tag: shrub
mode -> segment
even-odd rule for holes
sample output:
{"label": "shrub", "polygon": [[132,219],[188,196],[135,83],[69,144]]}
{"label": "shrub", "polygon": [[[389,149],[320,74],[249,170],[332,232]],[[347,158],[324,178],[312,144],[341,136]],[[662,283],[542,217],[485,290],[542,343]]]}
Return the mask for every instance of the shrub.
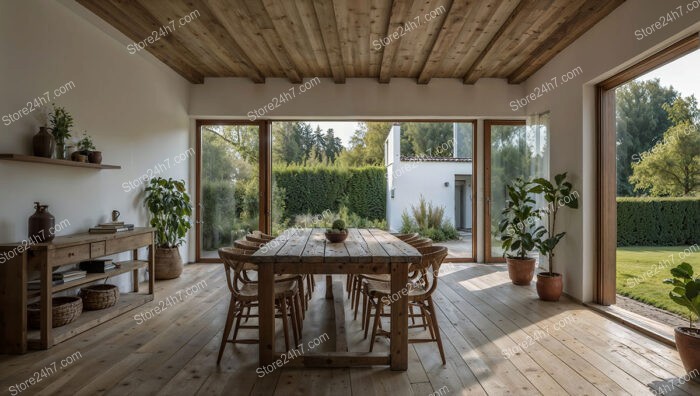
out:
{"label": "shrub", "polygon": [[418,205],[411,207],[412,218],[405,210],[401,217],[402,223],[400,232],[405,233],[419,233],[421,236],[429,238],[436,242],[458,239],[458,234],[456,229],[452,224],[447,221],[443,221],[445,208],[441,206],[433,206],[432,202],[427,202],[421,195]]}
{"label": "shrub", "polygon": [[617,198],[617,240],[618,246],[667,246],[690,245],[700,242],[700,198],[653,198]]}
{"label": "shrub", "polygon": [[282,218],[291,219],[298,215],[313,213],[321,213],[327,209],[336,212],[340,210],[341,206],[346,206],[352,212],[363,218],[374,219],[384,219],[386,215],[386,189],[385,168],[373,166],[350,168],[318,165],[312,166],[287,165],[273,168],[273,179],[278,187],[284,190],[284,198],[285,206]]}

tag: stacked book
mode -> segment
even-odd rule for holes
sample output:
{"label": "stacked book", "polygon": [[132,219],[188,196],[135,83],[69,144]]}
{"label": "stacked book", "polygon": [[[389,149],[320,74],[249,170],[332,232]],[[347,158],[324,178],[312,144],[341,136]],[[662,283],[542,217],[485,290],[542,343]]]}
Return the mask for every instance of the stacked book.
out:
{"label": "stacked book", "polygon": [[101,259],[99,260],[94,260],[84,261],[79,264],[79,268],[84,271],[88,273],[105,273],[116,268],[116,266],[112,259]]}
{"label": "stacked book", "polygon": [[[41,290],[41,285],[40,280],[34,280],[28,282],[28,290],[32,291],[37,290]],[[65,282],[61,279],[62,280],[52,280],[52,285],[54,286],[59,285],[64,283]]]}
{"label": "stacked book", "polygon": [[108,234],[120,232],[129,231],[134,229],[134,224],[126,224],[123,222],[110,222],[108,223],[99,224],[97,227],[93,227],[89,229],[89,233],[101,234],[105,233]]}
{"label": "stacked book", "polygon": [[57,272],[53,273],[53,281],[61,281],[65,283],[76,280],[81,279],[86,277],[87,272],[83,270],[64,270],[66,271]]}

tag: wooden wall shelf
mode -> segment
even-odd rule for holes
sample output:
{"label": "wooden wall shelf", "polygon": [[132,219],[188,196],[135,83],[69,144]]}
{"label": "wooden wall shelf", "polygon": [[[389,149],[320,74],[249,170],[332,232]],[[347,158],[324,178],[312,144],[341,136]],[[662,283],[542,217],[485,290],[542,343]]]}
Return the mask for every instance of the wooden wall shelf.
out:
{"label": "wooden wall shelf", "polygon": [[26,162],[37,163],[61,166],[77,167],[95,169],[121,169],[121,166],[113,165],[98,164],[77,162],[77,161],[64,160],[40,157],[20,154],[0,154],[0,160],[4,160]]}

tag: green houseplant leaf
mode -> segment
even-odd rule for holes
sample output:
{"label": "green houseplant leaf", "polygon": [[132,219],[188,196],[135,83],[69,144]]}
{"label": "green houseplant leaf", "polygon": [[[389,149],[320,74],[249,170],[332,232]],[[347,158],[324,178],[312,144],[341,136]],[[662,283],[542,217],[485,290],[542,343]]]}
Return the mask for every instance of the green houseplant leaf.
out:
{"label": "green houseplant leaf", "polygon": [[664,283],[674,285],[673,289],[669,293],[669,298],[676,303],[688,309],[688,313],[689,327],[693,328],[693,320],[700,316],[700,277],[694,277],[694,272],[692,267],[688,262],[684,262],[675,267],[670,270],[674,279],[665,279]]}
{"label": "green houseplant leaf", "polygon": [[153,178],[145,190],[146,194],[145,203],[151,217],[150,224],[153,228],[156,228],[156,246],[163,248],[171,248],[179,246],[185,242],[185,237],[191,226],[189,218],[192,214],[192,209],[189,196],[186,192],[184,181],[178,181],[171,179]]}

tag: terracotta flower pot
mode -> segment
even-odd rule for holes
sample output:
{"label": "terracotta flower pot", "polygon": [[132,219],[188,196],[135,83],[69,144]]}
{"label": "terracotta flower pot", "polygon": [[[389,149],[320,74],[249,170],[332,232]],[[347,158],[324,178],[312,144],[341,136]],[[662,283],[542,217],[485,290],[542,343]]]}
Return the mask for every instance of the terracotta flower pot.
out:
{"label": "terracotta flower pot", "polygon": [[558,273],[552,273],[544,272],[538,274],[536,286],[538,295],[541,300],[555,302],[559,300],[561,296],[563,288],[562,281],[562,275]]}
{"label": "terracotta flower pot", "polygon": [[523,259],[519,258],[506,258],[509,276],[514,285],[529,285],[533,278],[536,264],[536,259],[532,258],[527,258]]}
{"label": "terracotta flower pot", "polygon": [[178,248],[156,248],[155,255],[155,272],[154,276],[156,280],[164,280],[177,278],[181,275],[183,268],[182,260]]}
{"label": "terracotta flower pot", "polygon": [[89,161],[91,163],[97,164],[101,164],[102,162],[102,155],[101,151],[90,151],[88,155]]}
{"label": "terracotta flower pot", "polygon": [[342,242],[346,239],[348,235],[347,231],[343,231],[341,232],[327,232],[326,231],[325,236],[328,241],[332,243],[338,243]]}
{"label": "terracotta flower pot", "polygon": [[[696,328],[682,327],[675,327],[675,336],[676,346],[685,369],[687,373],[693,372],[695,370],[700,370],[700,329]],[[700,379],[696,378],[696,382]]]}

